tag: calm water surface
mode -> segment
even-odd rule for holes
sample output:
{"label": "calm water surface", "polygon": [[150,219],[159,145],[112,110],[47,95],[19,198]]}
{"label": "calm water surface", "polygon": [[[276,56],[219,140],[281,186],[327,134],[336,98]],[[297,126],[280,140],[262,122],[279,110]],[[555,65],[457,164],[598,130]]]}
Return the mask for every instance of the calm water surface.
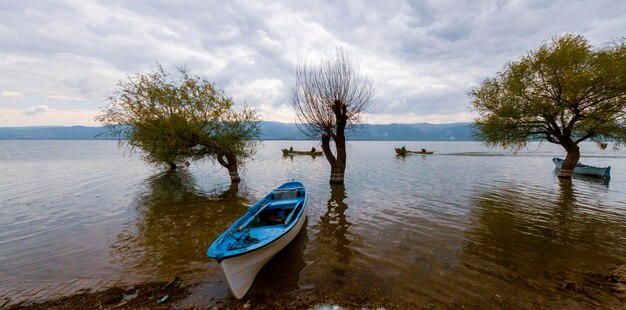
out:
{"label": "calm water surface", "polygon": [[[232,188],[226,170],[207,162],[192,163],[191,168],[168,173],[146,165],[135,156],[125,157],[115,141],[0,141],[0,304],[9,296],[13,301],[44,299],[86,288],[150,280],[168,280],[179,274],[186,282],[202,282],[204,289],[195,296],[199,301],[228,296],[218,264],[204,256],[209,244],[253,203],[286,180],[301,179],[309,191],[309,212],[307,226],[295,241],[261,271],[249,294],[259,294],[279,290],[295,295],[311,290],[370,295],[417,305],[440,304],[521,307],[588,307],[621,305],[619,300],[601,289],[602,276],[616,266],[626,263],[626,151],[598,150],[594,144],[582,144],[583,163],[601,166],[611,165],[613,179],[608,183],[578,176],[571,181],[559,181],[550,158],[564,153],[558,146],[534,144],[517,154],[490,149],[474,142],[350,142],[345,186],[328,186],[329,165],[323,157],[281,157],[281,147],[308,149],[316,143],[305,141],[265,141],[242,173],[243,183]],[[392,148],[404,145],[409,149],[435,149],[436,155],[396,157]]]}

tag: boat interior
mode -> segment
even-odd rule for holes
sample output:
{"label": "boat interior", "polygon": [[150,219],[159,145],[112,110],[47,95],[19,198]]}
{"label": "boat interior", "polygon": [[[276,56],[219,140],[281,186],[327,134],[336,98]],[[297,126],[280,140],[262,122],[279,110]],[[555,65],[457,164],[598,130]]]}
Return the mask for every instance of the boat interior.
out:
{"label": "boat interior", "polygon": [[218,240],[219,245],[226,237],[229,241],[226,246],[226,251],[238,251],[254,244],[261,244],[266,240],[272,240],[280,235],[292,224],[297,221],[305,206],[305,191],[303,187],[299,186],[287,186],[292,184],[287,183],[282,187],[274,190],[257,204],[250,209],[253,213],[242,218],[243,222],[235,229],[228,231],[225,237]]}
{"label": "boat interior", "polygon": [[283,190],[275,190],[270,194],[264,204],[251,219],[246,228],[254,228],[279,225],[288,225],[291,221],[291,219],[297,216],[304,203],[304,190],[296,188],[295,189]]}

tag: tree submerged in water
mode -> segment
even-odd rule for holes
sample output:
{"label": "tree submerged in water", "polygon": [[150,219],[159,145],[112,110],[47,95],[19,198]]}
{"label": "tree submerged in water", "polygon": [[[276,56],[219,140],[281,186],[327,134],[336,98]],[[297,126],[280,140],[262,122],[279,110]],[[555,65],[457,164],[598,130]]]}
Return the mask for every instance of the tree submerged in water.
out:
{"label": "tree submerged in water", "polygon": [[233,107],[233,101],[212,83],[197,76],[190,76],[188,69],[178,67],[179,79],[175,80],[159,65],[152,73],[130,75],[127,81],[119,81],[117,93],[108,99],[108,105],[95,119],[100,122],[125,145],[132,151],[140,150],[146,162],[157,165],[165,164],[172,168],[176,168],[176,163],[205,159],[215,160],[229,171],[232,183],[240,181],[238,168],[245,158],[253,154],[260,135],[260,119],[254,110],[247,108],[237,111]]}
{"label": "tree submerged in water", "polygon": [[503,71],[495,77],[483,81],[481,85],[473,89],[469,93],[473,100],[473,107],[480,115],[475,121],[478,138],[490,146],[511,147],[518,150],[526,145],[527,141],[539,141],[543,140],[563,146],[567,154],[559,176],[569,178],[580,157],[579,143],[586,140],[595,141],[601,148],[605,148],[608,142],[613,142],[615,148],[622,146],[626,143],[626,45],[624,41],[614,42],[601,49],[594,49],[585,38],[579,35],[569,34],[554,38],[550,44],[544,44],[515,62],[508,63]]}
{"label": "tree submerged in water", "polygon": [[[309,137],[321,140],[322,149],[331,166],[330,183],[340,184],[344,182],[344,175],[346,167],[346,140],[345,131],[353,129],[359,124],[364,113],[371,104],[375,91],[373,84],[370,80],[361,76],[355,63],[343,49],[337,49],[335,54],[325,59],[318,65],[305,62],[299,63],[296,72],[295,85],[292,92],[292,104],[295,110],[300,131]],[[331,141],[335,144],[336,151],[333,155],[330,145]]]}

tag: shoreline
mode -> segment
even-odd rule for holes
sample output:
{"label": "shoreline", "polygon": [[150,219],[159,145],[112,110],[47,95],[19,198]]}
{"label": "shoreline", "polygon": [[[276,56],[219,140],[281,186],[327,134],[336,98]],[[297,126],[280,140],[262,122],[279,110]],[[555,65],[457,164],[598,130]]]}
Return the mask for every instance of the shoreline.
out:
{"label": "shoreline", "polygon": [[[135,309],[170,309],[173,302],[186,298],[190,292],[190,287],[178,282],[178,285],[172,286],[173,281],[167,282],[148,282],[140,284],[127,286],[115,286],[102,290],[91,292],[86,289],[80,292],[56,298],[52,298],[41,302],[35,302],[23,301],[13,305],[9,305],[6,309],[10,310],[33,309],[87,309],[91,308],[108,309],[126,308]],[[167,296],[163,303],[157,304],[157,300]],[[6,303],[10,302],[9,298]]]}
{"label": "shoreline", "polygon": [[[381,292],[376,289],[361,289],[353,290],[348,293],[341,289],[341,283],[330,284],[324,287],[312,288],[301,288],[285,292],[258,292],[247,295],[238,300],[229,294],[215,294],[216,283],[210,282],[187,283],[177,277],[170,282],[146,282],[133,285],[111,287],[93,292],[85,290],[72,294],[39,302],[22,301],[16,304],[10,304],[10,299],[3,301],[0,308],[10,310],[33,309],[89,309],[93,308],[104,309],[304,309],[334,309],[337,305],[341,309],[395,309],[475,307],[487,306],[479,302],[455,300],[443,301],[426,296],[422,299],[406,301],[388,297],[389,292]],[[584,281],[578,282],[564,281],[562,290],[578,293],[589,298],[587,305],[593,307],[601,306],[600,301],[611,295],[622,307],[626,298],[626,264],[615,269],[610,275],[596,275],[594,281]],[[489,299],[488,305],[502,307],[510,306],[505,295]],[[548,306],[536,299],[532,304],[537,307]],[[216,286],[225,285],[221,280]],[[156,303],[161,299],[163,303]]]}
{"label": "shoreline", "polygon": [[[36,310],[51,309],[87,309],[91,308],[106,309],[272,309],[311,309],[315,307],[331,308],[338,306],[344,309],[378,308],[391,309],[402,309],[422,307],[434,307],[440,305],[429,301],[423,304],[394,301],[381,296],[377,291],[364,291],[351,294],[340,293],[330,287],[323,290],[315,289],[301,289],[284,293],[273,294],[265,293],[250,294],[238,300],[229,294],[224,297],[210,297],[214,294],[207,294],[207,288],[214,285],[210,283],[199,283],[187,284],[180,281],[178,286],[170,287],[173,280],[169,282],[149,282],[126,286],[114,286],[106,289],[93,292],[85,291],[39,302],[23,301],[12,305],[8,304],[10,299],[4,302],[2,309],[13,310],[32,309]],[[157,301],[167,295],[168,297],[159,305]]]}

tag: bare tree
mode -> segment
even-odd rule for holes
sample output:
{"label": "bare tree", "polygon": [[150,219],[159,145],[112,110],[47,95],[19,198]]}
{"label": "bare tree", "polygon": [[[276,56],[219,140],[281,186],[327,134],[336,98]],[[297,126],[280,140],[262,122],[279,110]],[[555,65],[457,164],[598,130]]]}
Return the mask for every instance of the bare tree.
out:
{"label": "bare tree", "polygon": [[[305,61],[299,61],[296,71],[296,78],[292,96],[292,103],[297,115],[297,125],[301,132],[311,138],[320,139],[323,151],[331,166],[330,183],[343,183],[346,164],[346,130],[353,130],[361,121],[363,115],[369,106],[376,91],[371,80],[361,76],[356,61],[342,49],[338,48],[334,54],[328,56],[318,64],[312,64]],[[330,144],[332,139],[336,149],[333,155]]]}

